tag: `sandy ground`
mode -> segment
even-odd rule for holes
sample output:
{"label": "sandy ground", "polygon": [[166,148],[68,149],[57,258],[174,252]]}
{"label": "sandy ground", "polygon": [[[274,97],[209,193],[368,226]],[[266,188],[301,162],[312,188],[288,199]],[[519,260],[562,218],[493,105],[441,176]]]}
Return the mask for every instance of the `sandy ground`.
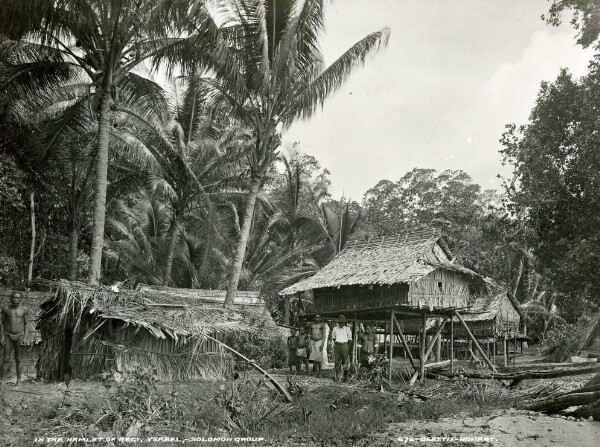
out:
{"label": "sandy ground", "polygon": [[357,445],[381,446],[386,445],[419,445],[432,447],[451,445],[490,445],[500,447],[568,446],[585,447],[597,446],[600,439],[600,422],[579,421],[524,411],[511,410],[476,418],[463,418],[459,416],[441,419],[436,422],[425,423],[421,422],[393,423],[389,425],[388,431],[373,435],[370,439],[359,442]]}

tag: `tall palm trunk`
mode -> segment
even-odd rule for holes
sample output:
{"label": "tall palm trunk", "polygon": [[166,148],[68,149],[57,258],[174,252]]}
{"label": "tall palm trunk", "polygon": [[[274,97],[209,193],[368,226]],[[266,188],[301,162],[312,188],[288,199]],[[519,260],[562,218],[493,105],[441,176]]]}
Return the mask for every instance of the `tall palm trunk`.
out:
{"label": "tall palm trunk", "polygon": [[31,192],[30,199],[30,207],[31,229],[31,238],[30,253],[28,269],[27,286],[28,291],[31,286],[33,275],[33,266],[35,255],[36,232],[35,213],[35,209],[34,192]]}
{"label": "tall palm trunk", "polygon": [[260,177],[253,178],[246,202],[241,231],[240,238],[238,242],[230,279],[228,286],[224,306],[232,305],[238,288],[241,272],[245,258],[246,250],[250,237],[252,222],[257,198],[262,181]]}
{"label": "tall palm trunk", "polygon": [[92,285],[98,285],[100,277],[105,225],[107,181],[109,141],[110,125],[110,94],[108,89],[104,89],[100,98],[98,112],[98,142],[95,189],[95,196],[93,220],[92,240],[88,274],[88,283]]}
{"label": "tall palm trunk", "polygon": [[73,218],[70,239],[70,260],[69,277],[72,281],[77,279],[78,260],[78,247],[79,229],[77,224]]}
{"label": "tall palm trunk", "polygon": [[169,233],[169,243],[167,256],[165,264],[165,268],[162,285],[164,286],[168,286],[170,282],[171,278],[172,264],[173,264],[174,254],[179,234],[178,221],[175,215],[174,215]]}

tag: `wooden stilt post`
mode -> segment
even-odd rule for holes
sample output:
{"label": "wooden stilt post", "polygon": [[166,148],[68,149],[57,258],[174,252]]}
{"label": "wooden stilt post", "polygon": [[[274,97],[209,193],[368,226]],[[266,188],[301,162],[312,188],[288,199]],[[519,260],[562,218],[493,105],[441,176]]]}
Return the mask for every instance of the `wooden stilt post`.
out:
{"label": "wooden stilt post", "polygon": [[[435,347],[436,351],[435,352],[435,362],[437,362],[441,361],[442,353],[442,338],[441,334],[440,334],[435,341]],[[442,325],[445,323],[445,319],[441,324]]]}
{"label": "wooden stilt post", "polygon": [[450,351],[449,355],[450,361],[450,368],[452,374],[454,371],[454,333],[453,316],[451,316],[450,319]]}
{"label": "wooden stilt post", "polygon": [[415,372],[419,371],[418,370],[416,366],[414,358],[411,352],[401,327],[399,323],[394,314],[392,314],[393,316],[393,320],[395,324],[397,330],[402,344],[408,358]]}
{"label": "wooden stilt post", "polygon": [[495,366],[496,362],[496,338],[495,325],[494,323],[492,336],[493,338],[492,352],[493,358],[493,362]]}
{"label": "wooden stilt post", "polygon": [[358,358],[357,360],[358,351],[357,347],[358,339],[358,326],[356,314],[354,314],[354,321],[353,342],[353,362],[355,366],[355,368],[358,363]]}
{"label": "wooden stilt post", "polygon": [[515,332],[514,337],[514,348],[513,361],[513,365],[517,364],[516,363],[517,347],[517,332]]}
{"label": "wooden stilt post", "polygon": [[426,314],[424,311],[422,314],[422,332],[421,330],[422,335],[420,341],[420,371],[419,378],[422,382],[425,378],[425,368],[426,356],[425,345],[427,337],[426,330]]}
{"label": "wooden stilt post", "polygon": [[503,338],[503,353],[504,367],[507,367],[508,365],[508,350],[507,335],[505,331]]}
{"label": "wooden stilt post", "polygon": [[426,361],[432,351],[436,341],[441,335],[441,333],[445,325],[445,319],[440,325],[437,330],[435,334],[433,336],[430,345],[428,346],[426,351],[424,355]]}
{"label": "wooden stilt post", "polygon": [[479,344],[476,339],[471,332],[466,323],[457,311],[455,309],[454,313],[465,329],[466,333],[472,341],[474,346],[479,352],[483,358],[483,359],[493,372],[497,372],[495,367],[490,361]]}
{"label": "wooden stilt post", "polygon": [[389,374],[388,380],[389,378],[389,382],[391,385],[392,375],[392,368],[393,346],[393,330],[395,315],[394,317],[394,312],[392,309],[390,317],[390,336],[389,357]]}

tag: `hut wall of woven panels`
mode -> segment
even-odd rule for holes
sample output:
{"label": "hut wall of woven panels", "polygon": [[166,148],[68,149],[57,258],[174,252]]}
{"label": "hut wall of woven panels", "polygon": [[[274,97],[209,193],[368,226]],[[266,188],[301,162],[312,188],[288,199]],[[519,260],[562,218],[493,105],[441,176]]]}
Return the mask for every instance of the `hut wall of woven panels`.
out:
{"label": "hut wall of woven panels", "polygon": [[[21,304],[28,309],[29,313],[27,336],[24,342],[25,346],[21,350],[22,373],[26,376],[35,375],[35,365],[39,355],[41,340],[41,335],[39,331],[36,327],[36,323],[40,313],[39,305],[49,297],[49,293],[39,292],[14,290],[15,291],[22,294],[22,299]],[[13,292],[12,290],[0,289],[0,308],[10,306],[10,298]],[[14,362],[11,361],[9,374],[14,374]],[[0,358],[2,358],[4,348],[0,347]]]}
{"label": "hut wall of woven panels", "polygon": [[155,368],[157,378],[163,380],[220,380],[230,376],[233,371],[234,361],[231,355],[223,350],[218,344],[211,340],[194,337],[182,337],[175,340],[171,338],[159,339],[137,326],[131,325],[119,320],[108,320],[90,336],[85,337],[97,327],[101,320],[93,317],[84,317],[76,331],[72,332],[73,319],[63,327],[50,324],[45,320],[42,324],[43,344],[39,362],[37,366],[37,377],[49,380],[61,380],[68,371],[72,377],[84,380],[95,377],[104,372],[113,370],[124,371],[140,368]]}
{"label": "hut wall of woven panels", "polygon": [[39,377],[54,380],[62,378],[67,371],[72,377],[85,379],[114,368],[121,371],[137,367],[156,367],[158,377],[165,380],[222,379],[232,372],[234,360],[219,344],[209,339],[206,335],[222,340],[232,334],[257,334],[270,338],[280,336],[280,331],[263,305],[245,303],[225,309],[219,300],[224,297],[225,291],[212,291],[210,301],[191,296],[180,289],[178,294],[166,288],[159,290],[123,290],[116,292],[104,287],[92,287],[77,283],[60,282],[53,298],[43,303],[40,325],[43,344],[37,371]]}
{"label": "hut wall of woven panels", "polygon": [[419,280],[406,284],[401,284],[389,286],[367,285],[343,286],[339,288],[315,289],[314,294],[314,312],[320,312],[349,311],[370,308],[383,308],[398,305],[406,305],[421,308],[462,308],[468,305],[470,294],[470,282],[462,273],[441,269],[437,269]]}
{"label": "hut wall of woven panels", "polygon": [[439,268],[418,280],[410,283],[408,294],[408,304],[419,308],[426,307],[431,309],[436,308],[461,308],[467,306],[471,295],[471,288],[469,279],[462,273]]}
{"label": "hut wall of woven panels", "polygon": [[348,311],[369,308],[382,308],[394,305],[404,305],[408,304],[408,285],[404,284],[392,286],[343,286],[339,288],[319,289],[314,290],[313,304],[314,312],[323,312]]}

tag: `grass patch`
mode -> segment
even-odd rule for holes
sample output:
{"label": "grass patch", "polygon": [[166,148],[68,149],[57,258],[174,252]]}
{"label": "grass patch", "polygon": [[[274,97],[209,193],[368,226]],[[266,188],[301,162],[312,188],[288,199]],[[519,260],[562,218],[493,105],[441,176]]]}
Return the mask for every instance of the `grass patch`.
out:
{"label": "grass patch", "polygon": [[[225,383],[201,382],[162,383],[154,381],[146,374],[132,376],[119,385],[96,382],[74,382],[69,392],[63,384],[34,383],[35,387],[30,389],[34,394],[10,393],[19,399],[10,401],[15,431],[31,440],[36,436],[121,436],[224,437],[262,437],[276,443],[291,439],[329,443],[335,440],[348,442],[365,437],[370,433],[385,430],[388,423],[415,420],[435,420],[460,414],[464,417],[488,414],[495,409],[512,407],[513,403],[506,390],[496,383],[469,381],[440,382],[431,380],[410,389],[400,384],[397,389],[381,392],[368,382],[358,382],[352,385],[332,383],[311,388],[303,386],[304,392],[291,404],[284,402],[279,394],[259,380],[247,378]],[[42,413],[36,413],[33,408],[39,408]],[[24,404],[23,399],[32,400]]]}

